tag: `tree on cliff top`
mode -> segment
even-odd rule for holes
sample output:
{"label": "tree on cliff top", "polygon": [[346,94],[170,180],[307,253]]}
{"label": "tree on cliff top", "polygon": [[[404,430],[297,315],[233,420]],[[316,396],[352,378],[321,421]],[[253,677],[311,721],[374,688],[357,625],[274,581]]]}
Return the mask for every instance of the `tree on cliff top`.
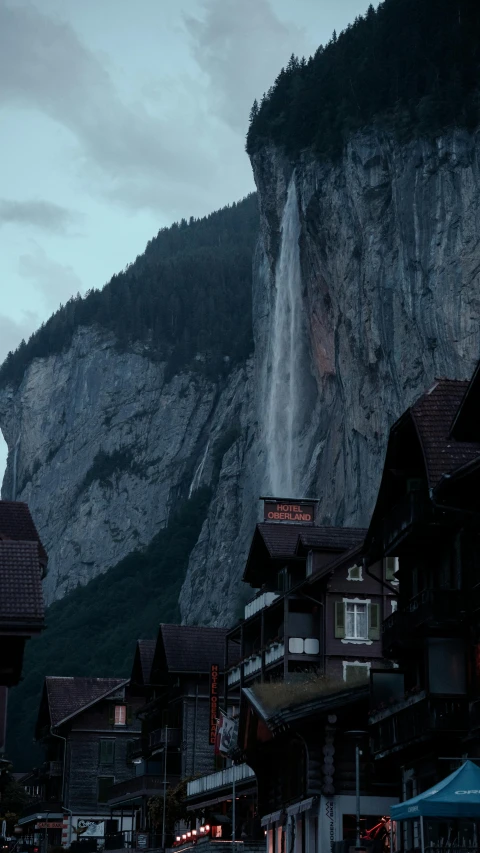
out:
{"label": "tree on cliff top", "polygon": [[192,218],[162,229],[148,244],[144,253],[100,290],[90,290],[84,297],[74,296],[13,353],[9,354],[0,369],[0,384],[19,384],[28,365],[33,359],[61,352],[70,345],[74,332],[80,327],[95,326],[113,334],[120,349],[124,350],[136,344],[142,345],[150,358],[167,361],[167,377],[180,369],[191,368],[215,377],[247,357],[252,349],[251,286],[253,253],[258,231],[258,210],[256,193],[200,220]]}
{"label": "tree on cliff top", "polygon": [[282,69],[257,111],[253,111],[247,138],[247,151],[252,156],[267,143],[274,143],[294,157],[303,149],[310,148],[319,156],[338,157],[351,133],[376,121],[396,130],[402,138],[440,133],[443,128],[456,125],[473,130],[480,120],[480,3],[476,0],[384,0],[376,11],[372,7],[337,37],[336,32],[326,47],[320,47],[308,62],[289,61],[286,69]]}

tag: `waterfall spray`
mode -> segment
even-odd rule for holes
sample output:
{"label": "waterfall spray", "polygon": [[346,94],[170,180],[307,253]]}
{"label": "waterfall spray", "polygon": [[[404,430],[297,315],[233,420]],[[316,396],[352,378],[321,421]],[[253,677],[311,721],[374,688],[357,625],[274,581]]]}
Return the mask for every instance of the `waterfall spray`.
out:
{"label": "waterfall spray", "polygon": [[300,233],[300,222],[294,174],[289,185],[281,226],[281,248],[276,270],[274,305],[272,315],[267,370],[267,385],[264,415],[264,438],[266,447],[267,473],[272,493],[277,496],[294,496],[301,488],[302,461],[299,457],[299,437],[302,427],[302,383],[304,379],[304,360],[305,338],[303,312],[299,241]]}

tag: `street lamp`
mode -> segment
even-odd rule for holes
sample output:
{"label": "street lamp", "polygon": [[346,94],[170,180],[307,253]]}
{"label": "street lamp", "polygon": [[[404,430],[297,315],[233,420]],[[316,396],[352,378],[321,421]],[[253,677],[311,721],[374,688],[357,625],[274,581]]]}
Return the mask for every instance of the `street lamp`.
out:
{"label": "street lamp", "polygon": [[351,730],[344,733],[355,739],[355,771],[356,793],[356,839],[355,850],[361,850],[360,821],[360,757],[362,754],[360,747],[360,742],[368,733],[363,730]]}

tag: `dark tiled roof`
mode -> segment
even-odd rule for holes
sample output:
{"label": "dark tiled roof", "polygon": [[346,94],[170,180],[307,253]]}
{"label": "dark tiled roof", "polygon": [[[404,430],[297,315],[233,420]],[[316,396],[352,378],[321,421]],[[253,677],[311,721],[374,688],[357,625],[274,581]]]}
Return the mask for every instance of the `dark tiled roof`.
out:
{"label": "dark tiled roof", "polygon": [[299,536],[304,535],[308,535],[314,529],[311,525],[307,526],[283,523],[272,523],[264,522],[257,524],[257,530],[260,534],[265,544],[272,559],[293,558],[295,555]]}
{"label": "dark tiled roof", "polygon": [[439,381],[411,407],[410,411],[418,432],[423,449],[426,465],[429,487],[434,488],[444,474],[449,473],[471,461],[480,454],[480,443],[456,441],[449,436],[455,416],[465,394],[469,382],[443,379]]}
{"label": "dark tiled roof", "polygon": [[149,640],[143,639],[138,641],[138,648],[141,668],[142,672],[143,684],[145,685],[149,683],[151,671],[156,645],[156,640]]}
{"label": "dark tiled roof", "polygon": [[368,530],[361,528],[337,527],[312,527],[305,533],[300,533],[300,541],[299,545],[306,549],[310,549],[344,551],[359,546],[363,541]]}
{"label": "dark tiled roof", "polygon": [[162,637],[168,671],[172,673],[189,672],[208,673],[212,663],[218,663],[223,671],[225,651],[225,640],[228,630],[223,628],[171,625],[163,623],[160,627],[159,642]]}
{"label": "dark tiled roof", "polygon": [[38,542],[40,556],[43,561],[47,562],[47,555],[39,536],[30,513],[27,503],[0,500],[0,539],[6,539],[18,541],[33,541]]}
{"label": "dark tiled roof", "polygon": [[126,679],[116,678],[63,677],[46,677],[45,682],[50,714],[51,725],[56,726],[66,719],[78,713],[83,709],[104,697],[126,683]]}
{"label": "dark tiled roof", "polygon": [[39,560],[38,545],[35,541],[22,541],[0,540],[0,623],[25,622],[41,625],[43,623],[44,609],[41,580],[41,568]]}

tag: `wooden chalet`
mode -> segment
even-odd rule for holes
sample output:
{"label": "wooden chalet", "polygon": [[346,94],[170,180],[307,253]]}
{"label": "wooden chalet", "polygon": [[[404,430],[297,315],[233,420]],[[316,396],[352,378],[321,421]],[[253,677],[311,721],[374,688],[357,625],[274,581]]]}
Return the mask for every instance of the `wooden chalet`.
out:
{"label": "wooden chalet", "polygon": [[[148,810],[148,800],[154,796],[162,796],[165,782],[168,788],[176,787],[181,781],[198,775],[215,771],[217,762],[215,751],[215,725],[218,713],[216,702],[223,692],[224,653],[226,629],[217,628],[160,624],[157,641],[139,641],[132,670],[131,685],[145,690],[146,701],[139,713],[141,720],[141,735],[134,745],[132,754],[134,765],[130,778],[112,787],[109,794],[109,803],[112,808],[130,808],[136,812],[135,826],[138,832],[145,833],[150,845],[159,829],[152,825]],[[212,669],[214,673],[215,695],[212,694]]]}
{"label": "wooden chalet", "polygon": [[8,689],[18,683],[21,677],[25,645],[28,639],[40,633],[44,627],[44,607],[42,589],[42,581],[46,572],[48,559],[26,503],[0,500],[0,761],[5,749],[7,718]]}
{"label": "wooden chalet", "polygon": [[[460,756],[480,757],[480,368],[469,383],[441,379],[400,417],[391,429],[381,483],[365,546],[368,563],[382,558],[392,561],[399,584],[398,607],[382,624],[382,643],[385,657],[397,663],[389,672],[373,673],[370,724],[372,749],[378,777],[395,781],[402,800],[423,792],[457,767]],[[417,841],[412,823],[402,843],[409,850]]]}
{"label": "wooden chalet", "polygon": [[116,678],[46,677],[36,727],[36,738],[45,749],[45,761],[36,773],[35,783],[42,792],[25,810],[19,822],[23,826],[25,839],[35,843],[43,837],[46,825],[50,844],[69,846],[73,842],[88,838],[95,847],[104,843],[106,837],[132,828],[132,811],[124,815],[120,809],[112,811],[107,802],[110,787],[131,775],[131,743],[141,730],[136,714],[145,699],[131,689],[128,680]]}
{"label": "wooden chalet", "polygon": [[12,687],[20,681],[25,644],[30,637],[39,633],[44,627],[44,609],[41,582],[46,573],[48,559],[31,516],[27,504],[18,502],[0,501],[0,687]]}

